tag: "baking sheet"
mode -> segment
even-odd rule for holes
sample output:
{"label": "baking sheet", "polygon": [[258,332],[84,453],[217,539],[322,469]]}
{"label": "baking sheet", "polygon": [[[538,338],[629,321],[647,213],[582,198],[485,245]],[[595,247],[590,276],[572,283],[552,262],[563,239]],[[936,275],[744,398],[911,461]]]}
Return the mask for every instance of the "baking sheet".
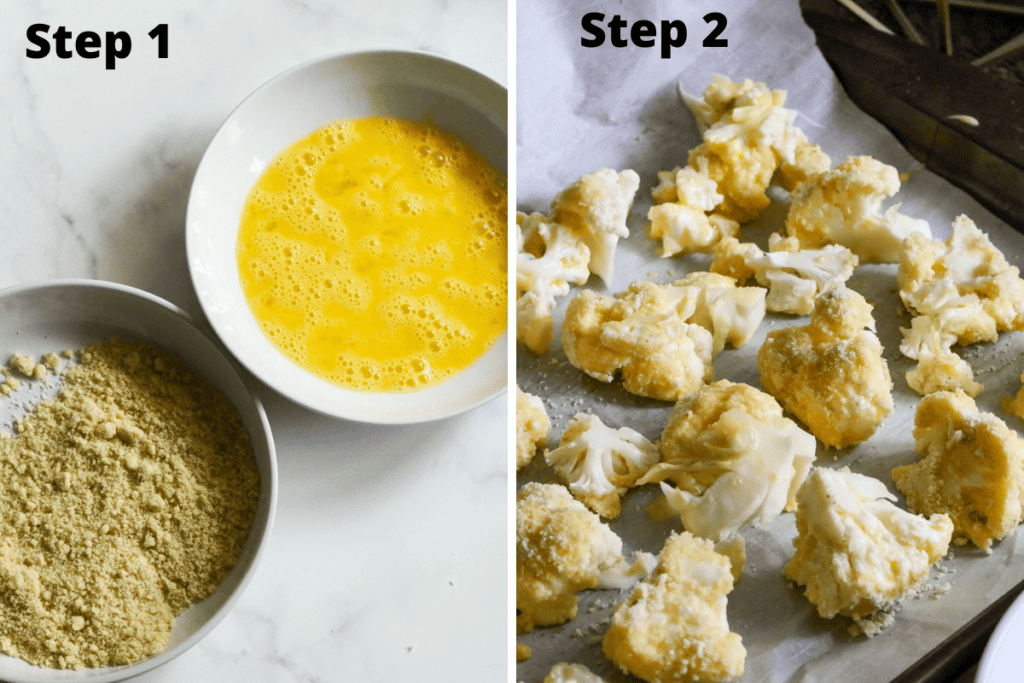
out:
{"label": "baking sheet", "polygon": [[[659,258],[659,245],[642,234],[657,172],[685,164],[688,152],[701,141],[692,117],[676,96],[676,84],[699,96],[714,73],[762,81],[789,92],[786,106],[800,111],[796,124],[838,164],[849,155],[868,154],[911,175],[891,203],[902,202],[902,213],[929,221],[935,238],[947,238],[954,217],[967,213],[1018,268],[1024,239],[965,193],[919,165],[881,125],[852,105],[815,46],[812,32],[802,23],[797,2],[690,2],[578,3],[550,0],[521,0],[517,5],[517,209],[546,212],[554,195],[579,177],[602,167],[636,170],[642,180],[628,223],[632,235],[618,247],[614,279],[607,285],[594,276],[586,287],[609,294],[623,290],[635,278],[667,283],[710,264],[707,255]],[[729,597],[728,622],[742,637],[748,654],[743,681],[891,681],[1024,578],[1024,542],[1019,533],[996,544],[990,557],[974,547],[956,548],[934,568],[923,595],[907,603],[890,628],[871,639],[849,635],[849,618],[821,619],[798,587],[787,584],[781,569],[792,554],[793,516],[786,513],[770,525],[744,528],[748,557],[743,576]],[[896,265],[867,265],[859,267],[847,284],[870,300],[893,380],[896,409],[871,439],[853,448],[827,451],[819,444],[817,464],[851,469],[879,478],[895,493],[889,470],[916,458],[911,431],[918,396],[908,388],[903,374],[915,364],[899,354],[900,329],[911,322],[896,292]],[[524,390],[542,397],[552,419],[552,446],[576,411],[594,412],[611,426],[628,425],[653,440],[659,437],[672,405],[627,394],[616,381],[606,386],[568,365],[557,338],[569,293],[556,309],[555,341],[548,355],[537,357],[520,344],[517,350],[518,383]],[[578,617],[560,627],[540,629],[516,639],[532,648],[532,659],[517,665],[517,681],[541,681],[554,662],[581,662],[610,681],[635,681],[617,671],[601,653],[601,640],[615,604],[626,595],[615,591],[582,592]],[[999,409],[1001,399],[1019,389],[1024,333],[1003,333],[997,342],[960,349],[985,389],[976,399],[980,409],[995,413],[1020,433],[1024,424]],[[609,19],[684,20],[690,37],[665,60],[657,48],[582,47],[581,19],[587,12],[602,12]],[[609,525],[622,536],[627,553],[640,549],[656,553],[679,522],[654,523],[646,517],[645,506],[658,494],[655,485],[631,490],[623,499],[623,514]],[[760,386],[755,353],[770,330],[806,322],[806,318],[768,314],[754,339],[739,349],[726,349],[715,360],[716,377]],[[758,219],[744,225],[741,239],[766,247],[769,233],[782,230],[789,197],[777,189],[771,207]],[[725,14],[727,48],[702,47],[708,12]],[[518,483],[557,480],[540,456],[519,472]]]}

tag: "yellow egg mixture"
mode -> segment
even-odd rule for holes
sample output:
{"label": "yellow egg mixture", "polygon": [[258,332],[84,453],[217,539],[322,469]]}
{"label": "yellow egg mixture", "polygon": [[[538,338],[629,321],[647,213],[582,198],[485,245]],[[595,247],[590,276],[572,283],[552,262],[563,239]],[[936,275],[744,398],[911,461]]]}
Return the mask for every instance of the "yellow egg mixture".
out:
{"label": "yellow egg mixture", "polygon": [[477,360],[507,327],[507,190],[505,177],[462,140],[427,122],[382,117],[334,122],[292,145],[273,160],[248,196],[243,209],[236,250],[242,288],[259,325],[270,340],[300,366],[342,387],[371,392],[414,391],[440,382]]}

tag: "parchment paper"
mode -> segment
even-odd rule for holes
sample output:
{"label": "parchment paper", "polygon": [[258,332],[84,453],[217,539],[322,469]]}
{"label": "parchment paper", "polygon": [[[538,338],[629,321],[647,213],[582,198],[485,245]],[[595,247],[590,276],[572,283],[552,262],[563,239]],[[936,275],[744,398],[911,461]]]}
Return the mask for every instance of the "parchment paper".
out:
{"label": "parchment paper", "polygon": [[[921,167],[881,125],[852,105],[814,45],[813,33],[801,21],[797,2],[585,2],[521,0],[517,3],[517,209],[547,212],[554,195],[579,177],[603,167],[638,171],[641,182],[628,224],[632,235],[618,246],[614,280],[606,285],[593,275],[586,286],[611,295],[638,278],[665,283],[709,266],[708,256],[658,257],[660,245],[643,234],[657,172],[685,164],[689,150],[700,142],[693,118],[676,96],[676,83],[698,96],[716,71],[736,79],[751,78],[788,92],[787,106],[801,112],[796,124],[838,164],[849,155],[868,154],[905,172]],[[849,635],[849,618],[820,619],[800,587],[787,584],[781,569],[792,554],[793,515],[784,513],[774,524],[744,528],[748,558],[743,575],[728,600],[729,626],[741,635],[748,653],[743,681],[890,681],[1024,578],[1021,532],[996,544],[990,556],[971,546],[956,549],[933,570],[925,593],[907,602],[891,627],[871,639]],[[911,322],[896,292],[896,265],[871,265],[859,267],[847,284],[873,303],[877,328],[894,382],[896,409],[871,439],[853,448],[827,451],[819,442],[817,464],[851,469],[879,478],[895,493],[889,470],[916,458],[911,428],[918,399],[903,377],[915,364],[899,354],[900,329]],[[552,448],[575,412],[593,411],[611,426],[629,425],[654,441],[659,437],[672,405],[628,395],[617,381],[605,386],[567,364],[558,338],[561,316],[576,287],[556,309],[555,340],[549,353],[539,358],[520,344],[516,355],[520,388],[542,397],[552,419]],[[609,681],[634,681],[616,670],[601,653],[601,640],[615,604],[627,595],[614,591],[582,592],[578,617],[561,627],[539,629],[516,640],[532,647],[532,659],[517,666],[517,680],[540,682],[555,662],[582,662]],[[913,172],[894,199],[907,215],[928,220],[935,237],[945,239],[957,214],[968,214],[1018,268],[1024,238],[964,193],[928,170]],[[980,409],[996,414],[1018,433],[1024,424],[998,407],[1001,399],[1019,389],[1024,335],[1004,332],[997,342],[960,349],[985,389],[976,399]],[[583,14],[596,11],[625,20],[683,20],[688,28],[688,42],[663,60],[658,47],[581,47]],[[646,517],[645,508],[658,491],[648,485],[625,495],[622,515],[609,524],[623,538],[627,553],[640,549],[657,553],[679,519],[657,524]],[[727,349],[715,359],[716,377],[760,385],[755,356],[768,330],[807,322],[806,318],[768,314],[755,338],[741,349]],[[766,247],[769,233],[782,231],[789,196],[779,189],[764,216],[743,226],[742,239]],[[700,45],[709,28],[702,17],[712,11],[726,15],[728,47],[712,48]],[[518,482],[557,480],[540,455],[519,473]]]}

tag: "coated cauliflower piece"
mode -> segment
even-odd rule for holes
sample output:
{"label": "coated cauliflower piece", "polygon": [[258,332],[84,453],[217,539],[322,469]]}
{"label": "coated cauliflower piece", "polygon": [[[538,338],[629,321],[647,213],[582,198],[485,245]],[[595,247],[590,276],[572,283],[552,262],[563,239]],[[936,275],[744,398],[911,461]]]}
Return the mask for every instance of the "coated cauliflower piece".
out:
{"label": "coated cauliflower piece", "polygon": [[914,431],[915,449],[921,457],[916,462],[893,469],[892,476],[897,488],[906,497],[909,508],[923,514],[945,513],[952,519],[954,543],[962,545],[968,541],[991,553],[991,543],[1006,537],[1014,532],[1024,513],[1024,441],[993,414],[980,412],[971,397],[964,392],[943,392],[926,395],[917,406]]}
{"label": "coated cauliflower piece", "polygon": [[963,391],[972,397],[978,395],[983,387],[973,379],[973,368],[950,348],[956,341],[956,335],[942,330],[942,317],[925,315],[913,317],[910,328],[900,328],[903,334],[900,349],[903,354],[918,361],[916,368],[906,372],[905,376],[908,386],[921,396],[940,391]]}
{"label": "coated cauliflower piece", "polygon": [[734,584],[729,559],[715,552],[711,542],[685,532],[670,536],[659,556],[657,565],[649,577],[634,588],[630,596],[617,607],[603,642],[603,650],[607,657],[625,672],[652,683],[670,683],[723,681],[735,679],[743,674],[746,652],[739,634],[730,631],[727,618],[727,596]]}
{"label": "coated cauliflower piece", "polygon": [[589,511],[561,485],[530,482],[521,487],[517,494],[516,527],[516,577],[517,633],[528,633],[538,626],[558,625],[575,617],[577,608],[577,592],[589,588],[628,588],[648,572],[652,558],[640,552],[632,566],[622,556],[622,541],[597,515]]}
{"label": "coated cauliflower piece", "polygon": [[885,417],[893,412],[892,382],[879,339],[874,333],[875,326],[870,305],[859,293],[844,287],[826,292],[818,298],[808,325],[770,331],[759,351],[757,361],[763,388],[804,424],[825,446],[839,448],[860,443],[872,435]]}
{"label": "coated cauliflower piece", "polygon": [[523,341],[535,354],[547,353],[553,334],[553,311],[557,298],[567,295],[572,284],[584,284],[589,277],[588,263],[590,256],[589,248],[568,228],[552,221],[540,213],[527,214],[517,211],[517,229],[518,249],[516,265],[517,291],[516,307],[517,321],[517,338]]}
{"label": "coated cauliflower piece", "polygon": [[554,665],[545,678],[543,683],[605,683],[604,679],[590,671],[587,667],[581,664],[571,663],[559,663]]}
{"label": "coated cauliflower piece", "polygon": [[783,182],[789,190],[806,175],[829,168],[830,160],[818,147],[809,143],[806,137],[794,124],[796,112],[783,107],[787,93],[781,90],[769,90],[765,84],[747,80],[737,84],[722,76],[716,75],[700,100],[688,95],[680,88],[680,96],[693,113],[702,131],[703,143],[689,152],[689,165],[714,180],[723,200],[714,210],[725,217],[741,223],[754,218],[770,204],[766,191],[777,169],[784,167]]}
{"label": "coated cauliflower piece", "polygon": [[605,518],[616,518],[621,511],[621,496],[660,459],[658,448],[639,433],[627,427],[613,428],[606,426],[596,415],[579,413],[568,423],[557,448],[546,452],[545,458],[577,499]]}
{"label": "coated cauliflower piece", "polygon": [[537,450],[546,444],[551,428],[550,421],[540,397],[523,392],[517,385],[516,390],[516,464],[517,470],[523,467],[532,460]]}
{"label": "coated cauliflower piece", "polygon": [[795,553],[785,566],[785,578],[806,587],[806,596],[822,617],[831,618],[838,614],[851,617],[862,632],[870,636],[889,622],[904,600],[919,591],[932,565],[947,553],[954,525],[946,514],[936,514],[927,519],[899,509],[892,502],[895,498],[881,481],[844,469],[836,470],[814,467],[797,494]]}
{"label": "coated cauliflower piece", "polygon": [[766,313],[766,290],[760,287],[739,287],[733,278],[710,272],[695,271],[671,284],[675,287],[694,287],[698,289],[696,308],[688,321],[693,322],[712,332],[714,356],[722,351],[727,344],[736,349],[746,344],[756,333]]}
{"label": "coated cauliflower piece", "polygon": [[570,301],[562,327],[562,343],[570,363],[600,381],[611,382],[621,372],[624,388],[632,393],[662,400],[674,400],[695,390],[713,377],[712,357],[728,343],[742,344],[753,335],[764,316],[764,290],[759,288],[737,288],[734,281],[726,277],[706,273],[694,274],[673,284],[660,285],[644,281],[632,282],[626,290],[610,297],[585,289]]}
{"label": "coated cauliflower piece", "polygon": [[618,239],[628,237],[629,231],[626,222],[635,194],[639,186],[639,175],[630,169],[619,172],[609,169],[601,169],[580,178],[558,195],[552,203],[551,220],[566,226],[582,239],[589,249],[589,270],[606,282],[610,282],[614,266],[614,257]]}
{"label": "coated cauliflower piece", "polygon": [[961,389],[974,396],[982,387],[973,382],[973,373],[968,365],[950,349],[954,343],[965,345],[996,340],[1000,331],[1024,330],[1024,281],[1020,277],[1018,268],[1009,264],[1003,255],[967,216],[961,215],[954,220],[950,237],[944,242],[914,235],[906,240],[901,251],[897,280],[901,299],[914,318],[909,329],[903,329],[902,354],[919,361],[918,369],[907,374],[908,384],[922,395],[932,391]]}
{"label": "coated cauliflower piece", "polygon": [[900,187],[899,175],[895,168],[868,156],[848,157],[836,168],[809,178],[791,192],[791,204],[785,225],[788,235],[796,237],[803,248],[816,248],[828,244],[838,244],[847,247],[864,263],[898,263],[901,243],[909,234],[919,234],[931,239],[931,229],[926,221],[905,216],[898,211],[899,205],[892,206],[883,213],[880,208],[883,200],[896,194]]}
{"label": "coated cauliflower piece", "polygon": [[[638,483],[659,481],[669,507],[679,514],[684,528],[695,535],[715,541],[722,541],[735,535],[740,528],[756,520],[767,524],[783,511],[794,509],[796,493],[814,461],[816,444],[813,437],[784,416],[781,406],[770,396],[749,385],[719,380],[680,400],[674,408],[661,437],[662,462],[654,466]],[[671,480],[678,488],[671,487],[663,481]]]}
{"label": "coated cauliflower piece", "polygon": [[601,382],[611,382],[617,373],[621,374],[624,388],[631,393],[662,400],[673,400],[694,390],[713,377],[713,338],[711,332],[697,324],[686,322],[696,310],[697,288],[678,288],[639,281],[631,284],[627,290],[610,297],[584,289],[569,302],[562,328],[562,344],[570,363]]}
{"label": "coated cauliflower piece", "polygon": [[837,245],[827,245],[819,249],[800,249],[797,240],[772,234],[769,239],[769,251],[765,252],[752,243],[741,243],[733,237],[725,237],[715,246],[711,271],[730,276],[741,282],[753,276],[761,286],[768,288],[765,307],[772,312],[805,315],[812,311],[817,297],[824,292],[844,285],[858,265],[858,258],[848,248]]}
{"label": "coated cauliflower piece", "polygon": [[702,171],[689,167],[672,171],[671,187],[666,186],[669,180],[663,173],[658,174],[662,182],[652,191],[652,195],[658,203],[649,210],[647,217],[650,222],[645,230],[651,240],[662,240],[662,257],[689,253],[709,251],[723,236],[737,236],[740,224],[724,216],[711,212],[724,199],[716,190],[716,183],[708,177],[706,167]]}

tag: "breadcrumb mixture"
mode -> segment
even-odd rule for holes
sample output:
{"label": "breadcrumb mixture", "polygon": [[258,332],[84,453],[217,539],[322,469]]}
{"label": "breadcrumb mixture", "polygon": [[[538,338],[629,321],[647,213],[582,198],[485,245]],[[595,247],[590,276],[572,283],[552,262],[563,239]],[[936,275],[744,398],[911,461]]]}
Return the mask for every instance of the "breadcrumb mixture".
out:
{"label": "breadcrumb mixture", "polygon": [[[123,665],[154,655],[167,644],[175,617],[193,602],[207,598],[233,567],[245,543],[256,509],[261,485],[249,436],[234,406],[212,385],[175,356],[143,342],[111,339],[89,347],[64,375],[64,386],[54,399],[40,403],[31,415],[15,422],[15,435],[0,434],[0,651],[39,666],[70,669]],[[41,365],[19,356],[16,363],[26,368],[56,367],[57,356],[47,356]]]}

